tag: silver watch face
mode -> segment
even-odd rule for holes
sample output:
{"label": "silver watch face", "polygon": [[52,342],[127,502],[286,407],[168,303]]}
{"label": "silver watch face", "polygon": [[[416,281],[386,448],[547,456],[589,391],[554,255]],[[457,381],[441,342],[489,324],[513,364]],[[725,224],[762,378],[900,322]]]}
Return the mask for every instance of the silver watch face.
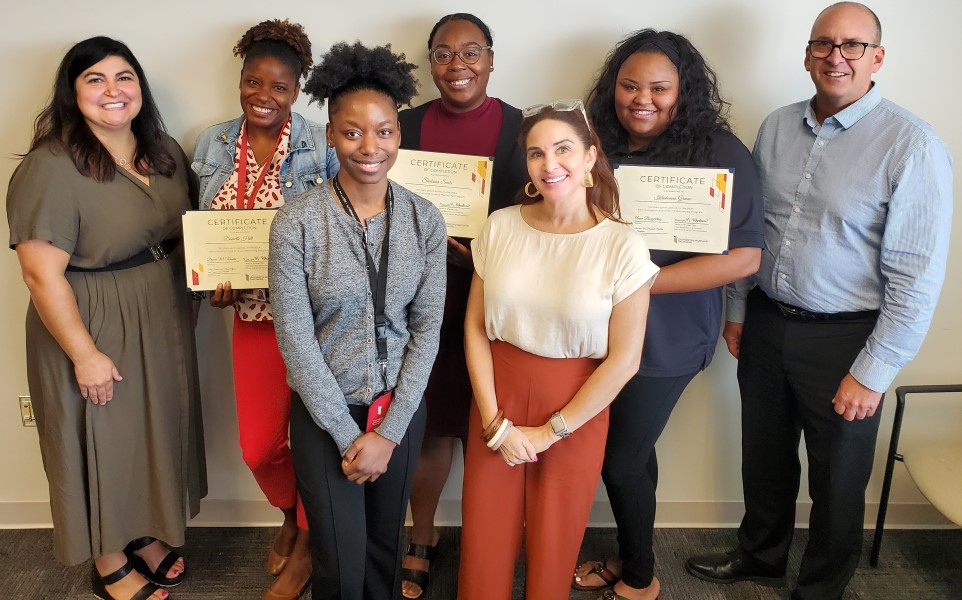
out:
{"label": "silver watch face", "polygon": [[549,423],[555,435],[562,437],[565,437],[571,433],[567,429],[566,424],[563,418],[560,414],[555,414],[550,418]]}

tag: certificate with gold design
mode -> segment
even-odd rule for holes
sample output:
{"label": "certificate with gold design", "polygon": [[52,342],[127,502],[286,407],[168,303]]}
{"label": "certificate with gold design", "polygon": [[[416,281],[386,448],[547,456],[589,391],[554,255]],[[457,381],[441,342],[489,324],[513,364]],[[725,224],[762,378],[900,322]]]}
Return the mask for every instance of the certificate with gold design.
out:
{"label": "certificate with gold design", "polygon": [[186,211],[182,214],[187,286],[193,291],[214,290],[218,284],[230,281],[233,289],[255,289],[268,287],[268,253],[270,226],[276,214],[277,209],[259,209],[255,210],[220,210]]}
{"label": "certificate with gold design", "polygon": [[444,218],[449,237],[477,238],[488,215],[493,160],[487,157],[408,150],[398,151],[397,159],[389,174],[390,179],[430,201],[438,207]]}
{"label": "certificate with gold design", "polygon": [[644,235],[650,249],[719,254],[728,250],[731,201],[734,177],[734,169],[707,167],[668,167],[615,165],[615,174],[620,190],[620,205],[622,218]]}

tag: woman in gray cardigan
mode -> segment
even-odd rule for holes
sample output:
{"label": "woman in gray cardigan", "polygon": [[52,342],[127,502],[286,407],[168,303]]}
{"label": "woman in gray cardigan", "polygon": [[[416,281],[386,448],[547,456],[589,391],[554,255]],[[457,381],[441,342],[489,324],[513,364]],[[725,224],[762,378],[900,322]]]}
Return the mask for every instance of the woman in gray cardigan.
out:
{"label": "woman in gray cardigan", "polygon": [[304,89],[318,102],[329,101],[328,144],[334,148],[342,168],[333,180],[284,205],[272,224],[269,271],[276,332],[292,389],[291,437],[295,471],[310,530],[314,568],[312,597],[333,599],[394,598],[400,597],[400,542],[406,507],[424,429],[425,413],[421,400],[437,350],[445,284],[446,232],[441,214],[430,202],[387,180],[387,173],[395,161],[400,140],[397,107],[413,98],[416,83],[410,71],[415,67],[385,47],[336,44],[315,69]]}

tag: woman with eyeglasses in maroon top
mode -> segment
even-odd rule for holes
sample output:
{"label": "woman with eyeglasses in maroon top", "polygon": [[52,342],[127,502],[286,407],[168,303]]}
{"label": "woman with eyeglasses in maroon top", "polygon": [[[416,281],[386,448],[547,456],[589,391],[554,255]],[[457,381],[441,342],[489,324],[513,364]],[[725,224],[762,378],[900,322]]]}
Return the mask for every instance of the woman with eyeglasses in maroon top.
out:
{"label": "woman with eyeglasses in maroon top", "polygon": [[[517,192],[526,182],[524,155],[516,141],[522,118],[520,110],[499,99],[486,95],[489,77],[494,68],[493,36],[488,26],[473,14],[457,13],[440,18],[430,33],[428,43],[432,77],[440,94],[439,98],[399,113],[402,135],[401,147],[416,150],[494,157],[489,212],[511,205]],[[428,409],[427,426],[411,497],[413,528],[404,566],[403,596],[413,599],[422,597],[429,583],[428,569],[430,561],[437,557],[439,537],[434,521],[440,497],[450,471],[457,440],[466,445],[468,416],[472,393],[464,355],[464,319],[473,266],[469,239],[448,237],[447,288],[439,351],[425,394]]]}

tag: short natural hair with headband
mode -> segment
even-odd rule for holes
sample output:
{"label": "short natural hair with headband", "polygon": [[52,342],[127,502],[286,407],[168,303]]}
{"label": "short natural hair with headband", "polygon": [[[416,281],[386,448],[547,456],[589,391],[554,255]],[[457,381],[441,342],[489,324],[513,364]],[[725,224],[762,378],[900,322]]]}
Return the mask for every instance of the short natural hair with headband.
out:
{"label": "short natural hair with headband", "polygon": [[245,66],[251,60],[265,56],[274,57],[287,65],[298,80],[306,75],[313,63],[311,43],[302,25],[285,20],[274,19],[261,22],[246,31],[234,47],[234,55],[243,57]]}

